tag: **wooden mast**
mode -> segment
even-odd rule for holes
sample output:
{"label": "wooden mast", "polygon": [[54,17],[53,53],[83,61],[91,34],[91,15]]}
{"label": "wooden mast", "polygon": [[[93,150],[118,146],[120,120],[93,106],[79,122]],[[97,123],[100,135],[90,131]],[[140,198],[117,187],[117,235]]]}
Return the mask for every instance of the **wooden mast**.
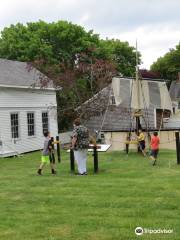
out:
{"label": "wooden mast", "polygon": [[[139,76],[138,61],[138,60],[137,42],[137,39],[136,41],[136,67],[135,76],[135,80],[136,81],[132,80],[136,86],[134,90],[133,89],[133,88],[131,85],[132,89],[131,91],[134,91],[133,93],[133,97],[134,95],[137,102],[136,107],[135,107],[133,112],[132,113],[133,118],[135,118],[136,125],[135,130],[136,134],[140,133],[139,132],[140,122],[140,116],[142,116],[141,105],[142,105],[140,101],[141,101],[141,93]],[[128,133],[126,140],[126,152],[128,155],[129,151],[129,144],[136,144],[139,142],[135,141],[131,141],[131,132]],[[131,98],[131,105],[132,103],[132,96]],[[138,146],[138,151],[140,150]]]}
{"label": "wooden mast", "polygon": [[139,132],[140,122],[140,116],[142,116],[141,105],[140,100],[141,102],[140,93],[141,95],[139,75],[138,60],[137,42],[137,39],[136,41],[136,77],[135,82],[136,80],[136,86],[137,106],[138,106],[136,110],[135,108],[134,115],[134,116],[136,120],[136,134],[140,133]]}

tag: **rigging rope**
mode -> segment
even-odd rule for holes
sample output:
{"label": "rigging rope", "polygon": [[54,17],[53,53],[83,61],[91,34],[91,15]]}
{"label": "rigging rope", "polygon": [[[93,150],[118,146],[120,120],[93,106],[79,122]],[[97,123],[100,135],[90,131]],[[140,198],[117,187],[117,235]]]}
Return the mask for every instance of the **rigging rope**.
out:
{"label": "rigging rope", "polygon": [[110,104],[110,99],[112,91],[112,87],[111,85],[109,92],[108,100],[104,115],[102,121],[101,126],[99,131],[101,134],[102,129],[104,125],[105,119],[107,114],[108,108]]}

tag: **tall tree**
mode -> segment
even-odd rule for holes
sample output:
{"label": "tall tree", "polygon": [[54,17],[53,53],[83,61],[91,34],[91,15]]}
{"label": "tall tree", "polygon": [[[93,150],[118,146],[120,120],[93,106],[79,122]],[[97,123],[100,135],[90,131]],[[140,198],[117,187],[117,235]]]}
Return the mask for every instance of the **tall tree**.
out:
{"label": "tall tree", "polygon": [[[130,47],[128,42],[123,42],[117,39],[116,40],[112,39],[113,40],[101,40],[101,45],[102,49],[101,53],[103,53],[106,57],[111,59],[115,62],[117,67],[117,71],[123,75],[129,77],[133,77],[135,73],[136,59],[136,49],[133,47],[131,45]],[[141,56],[139,52],[138,53],[138,60],[139,64],[141,62],[140,58]]]}
{"label": "tall tree", "polygon": [[136,58],[135,49],[126,42],[122,42],[119,40],[101,40],[98,35],[93,33],[93,31],[87,31],[82,27],[66,21],[61,21],[50,23],[42,21],[37,22],[31,22],[24,25],[19,23],[6,28],[1,32],[0,43],[0,57],[12,60],[16,60],[30,62],[42,72],[52,79],[56,85],[63,87],[63,91],[57,93],[59,119],[61,128],[68,128],[70,121],[73,116],[73,109],[91,97],[101,89],[108,85],[114,73],[120,73],[125,76],[133,76],[135,71]]}
{"label": "tall tree", "polygon": [[162,57],[158,58],[156,62],[154,62],[151,66],[151,70],[158,72],[162,78],[171,80],[176,80],[178,72],[180,72],[180,43],[173,49],[169,49],[171,50]]}
{"label": "tall tree", "polygon": [[88,47],[96,45],[98,43],[99,39],[98,35],[94,34],[93,31],[86,32],[82,27],[65,21],[59,21],[56,23],[47,23],[43,21],[32,23],[28,23],[25,25],[19,23],[15,25],[11,25],[9,28],[5,28],[1,33],[0,44],[0,56],[8,59],[24,61],[33,61],[39,59],[44,59],[50,63],[64,62],[69,61],[73,62],[76,57],[76,54],[86,50]]}

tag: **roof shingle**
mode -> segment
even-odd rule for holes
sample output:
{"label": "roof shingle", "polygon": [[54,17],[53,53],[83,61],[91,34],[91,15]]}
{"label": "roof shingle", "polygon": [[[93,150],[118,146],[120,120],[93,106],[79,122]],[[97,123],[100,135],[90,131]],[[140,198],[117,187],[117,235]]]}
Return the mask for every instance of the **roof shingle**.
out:
{"label": "roof shingle", "polygon": [[[42,76],[48,78],[35,68],[28,69],[28,66],[26,62],[12,61],[13,60],[0,59],[0,85],[12,86],[23,87],[42,87],[42,85],[40,79],[42,79]],[[48,83],[48,87],[52,87],[52,81],[49,85]]]}

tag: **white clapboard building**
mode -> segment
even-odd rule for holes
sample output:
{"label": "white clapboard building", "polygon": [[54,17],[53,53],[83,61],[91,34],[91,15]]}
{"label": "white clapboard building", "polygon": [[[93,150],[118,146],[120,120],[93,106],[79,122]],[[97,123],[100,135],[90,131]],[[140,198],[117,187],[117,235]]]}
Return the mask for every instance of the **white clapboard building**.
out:
{"label": "white clapboard building", "polygon": [[11,156],[40,149],[43,147],[43,131],[49,130],[54,137],[58,134],[57,123],[57,113],[56,92],[51,83],[42,88],[42,82],[46,77],[41,74],[37,69],[28,67],[27,63],[2,59],[0,59],[0,157]]}

